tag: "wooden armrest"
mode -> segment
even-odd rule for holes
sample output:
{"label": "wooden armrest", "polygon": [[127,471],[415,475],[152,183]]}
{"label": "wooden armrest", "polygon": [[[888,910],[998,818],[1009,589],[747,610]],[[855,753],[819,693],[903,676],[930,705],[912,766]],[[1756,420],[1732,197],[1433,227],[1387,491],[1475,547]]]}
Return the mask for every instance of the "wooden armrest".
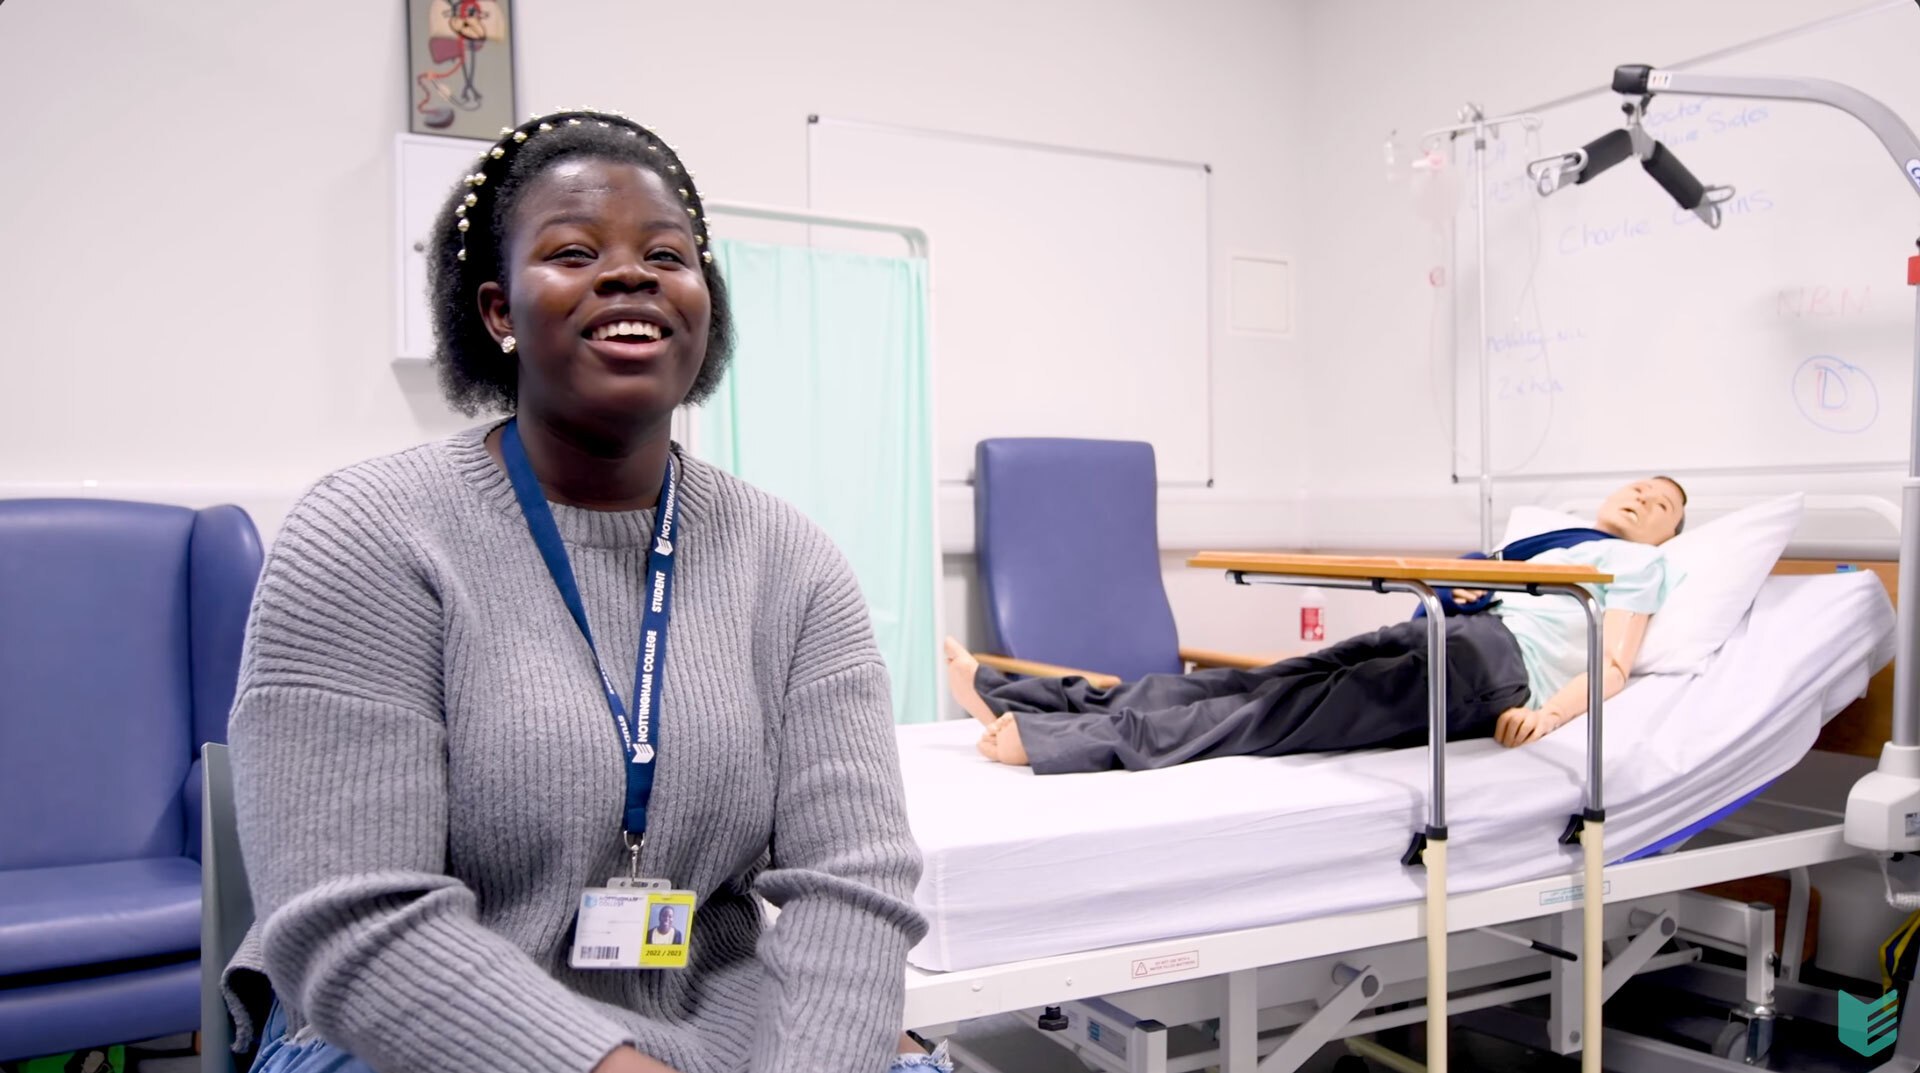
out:
{"label": "wooden armrest", "polygon": [[1183,646],[1178,649],[1180,659],[1198,669],[1213,667],[1251,670],[1271,665],[1287,657],[1283,655],[1270,655],[1234,653]]}
{"label": "wooden armrest", "polygon": [[1612,582],[1613,576],[1582,565],[1540,564],[1527,561],[1316,555],[1277,553],[1201,552],[1189,561],[1188,566],[1244,573],[1367,580],[1433,581],[1442,583],[1516,585]]}
{"label": "wooden armrest", "polygon": [[996,655],[975,653],[975,658],[982,664],[1006,673],[1032,677],[1082,677],[1097,688],[1112,688],[1122,681],[1116,676],[1039,662]]}

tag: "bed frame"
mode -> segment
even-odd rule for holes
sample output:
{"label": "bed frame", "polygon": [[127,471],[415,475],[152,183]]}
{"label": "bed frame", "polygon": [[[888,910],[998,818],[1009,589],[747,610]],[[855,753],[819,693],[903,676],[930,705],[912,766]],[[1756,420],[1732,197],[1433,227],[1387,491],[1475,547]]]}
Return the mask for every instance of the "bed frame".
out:
{"label": "bed frame", "polygon": [[[930,1034],[950,1032],[961,1020],[1015,1014],[1092,1067],[1117,1073],[1172,1073],[1217,1067],[1222,1073],[1290,1073],[1328,1043],[1343,1040],[1385,1069],[1424,1069],[1420,1064],[1351,1037],[1427,1020],[1432,1004],[1426,905],[1416,902],[1381,909],[949,972],[908,971],[906,1023]],[[1600,925],[1608,953],[1598,988],[1602,1002],[1636,974],[1664,970],[1668,979],[1732,1006],[1734,1017],[1710,1054],[1605,1027],[1601,1037],[1605,1068],[1649,1072],[1749,1069],[1767,1055],[1778,1014],[1833,1024],[1838,1012],[1834,994],[1798,982],[1813,865],[1869,854],[1843,841],[1841,815],[1757,799],[1674,852],[1605,867]],[[1473,1029],[1562,1054],[1583,1052],[1584,965],[1519,944],[1515,938],[1565,952],[1583,949],[1584,884],[1576,872],[1445,898],[1445,985],[1439,1007]],[[1891,670],[1878,673],[1865,696],[1828,722],[1816,748],[1875,757],[1891,726]],[[1781,873],[1791,880],[1785,943],[1776,949],[1775,906],[1702,894],[1697,888]],[[1775,574],[1826,574],[1850,565],[1829,560],[1784,559]],[[1703,947],[1743,957],[1745,970],[1731,970],[1701,961]],[[1890,592],[1897,592],[1897,569],[1892,562],[1864,562]],[[1545,1018],[1518,1013],[1511,1003],[1546,997]],[[969,1070],[994,1073],[994,1067],[961,1048],[957,1056]]]}
{"label": "bed frame", "polygon": [[[1844,710],[1824,727],[1814,747],[1821,750],[1877,759],[1882,745],[1891,738],[1894,701],[1894,670],[1891,664],[1873,677],[1865,695]],[[1844,569],[1871,571],[1880,581],[1897,609],[1899,566],[1894,561],[1803,559],[1782,559],[1772,573],[1779,575],[1828,574]]]}

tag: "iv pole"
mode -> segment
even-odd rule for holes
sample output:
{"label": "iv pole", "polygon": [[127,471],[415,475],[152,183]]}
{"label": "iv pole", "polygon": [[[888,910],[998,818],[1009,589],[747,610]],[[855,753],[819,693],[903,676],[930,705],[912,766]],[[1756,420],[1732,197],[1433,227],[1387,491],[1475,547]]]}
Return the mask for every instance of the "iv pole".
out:
{"label": "iv pole", "polygon": [[[1909,183],[1920,194],[1920,138],[1884,103],[1848,86],[1825,80],[1790,77],[1727,76],[1659,70],[1643,64],[1616,67],[1610,88],[1626,97],[1626,126],[1569,153],[1533,162],[1527,170],[1541,196],[1587,180],[1631,156],[1682,206],[1717,228],[1720,204],[1732,191],[1700,184],[1664,145],[1650,137],[1638,122],[1648,100],[1658,93],[1811,102],[1837,108],[1864,123],[1884,146]],[[1914,392],[1908,473],[1903,483],[1895,700],[1891,742],[1884,746],[1877,769],[1860,779],[1850,791],[1843,831],[1848,844],[1880,854],[1920,852],[1920,654],[1915,647],[1920,627],[1920,302],[1917,298]],[[1909,1002],[1893,1056],[1877,1073],[1915,1073],[1920,1070],[1920,1019]],[[1920,289],[1920,254],[1909,258],[1907,283]]]}
{"label": "iv pole", "polygon": [[1492,500],[1491,439],[1486,240],[1486,156],[1489,135],[1497,136],[1501,128],[1518,123],[1526,130],[1538,130],[1541,121],[1533,114],[1519,114],[1488,118],[1479,106],[1470,102],[1461,109],[1461,123],[1425,132],[1422,141],[1422,149],[1431,149],[1442,143],[1471,133],[1476,187],[1476,246],[1479,419],[1478,500],[1480,525],[1479,540],[1481,553],[1490,554],[1494,551],[1492,531]]}

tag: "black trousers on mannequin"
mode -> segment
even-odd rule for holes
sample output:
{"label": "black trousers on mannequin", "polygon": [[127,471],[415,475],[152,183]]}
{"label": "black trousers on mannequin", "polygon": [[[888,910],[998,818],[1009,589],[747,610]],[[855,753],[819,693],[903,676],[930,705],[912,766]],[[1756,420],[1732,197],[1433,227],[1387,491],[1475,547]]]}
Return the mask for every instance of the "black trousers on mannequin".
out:
{"label": "black trousers on mannequin", "polygon": [[[1426,622],[1422,619],[1389,627],[1255,670],[1210,669],[1187,674],[1159,674],[1100,690],[1080,677],[1014,679],[982,665],[975,680],[977,690],[995,714],[1013,712],[1034,772],[1042,774],[1164,767],[1193,760],[1242,755],[1260,756],[1418,744],[1426,741],[1428,721]],[[1449,739],[1489,736],[1500,713],[1529,701],[1527,675],[1517,641],[1495,614],[1479,614],[1447,618],[1447,722]]]}

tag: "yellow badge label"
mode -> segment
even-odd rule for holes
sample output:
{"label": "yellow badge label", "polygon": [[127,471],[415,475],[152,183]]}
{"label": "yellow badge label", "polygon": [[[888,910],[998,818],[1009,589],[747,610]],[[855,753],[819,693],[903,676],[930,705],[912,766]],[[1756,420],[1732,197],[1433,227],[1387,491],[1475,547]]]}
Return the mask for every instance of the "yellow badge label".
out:
{"label": "yellow badge label", "polygon": [[681,968],[687,966],[696,898],[691,891],[656,891],[649,894],[646,932],[640,953],[640,966],[644,968]]}

